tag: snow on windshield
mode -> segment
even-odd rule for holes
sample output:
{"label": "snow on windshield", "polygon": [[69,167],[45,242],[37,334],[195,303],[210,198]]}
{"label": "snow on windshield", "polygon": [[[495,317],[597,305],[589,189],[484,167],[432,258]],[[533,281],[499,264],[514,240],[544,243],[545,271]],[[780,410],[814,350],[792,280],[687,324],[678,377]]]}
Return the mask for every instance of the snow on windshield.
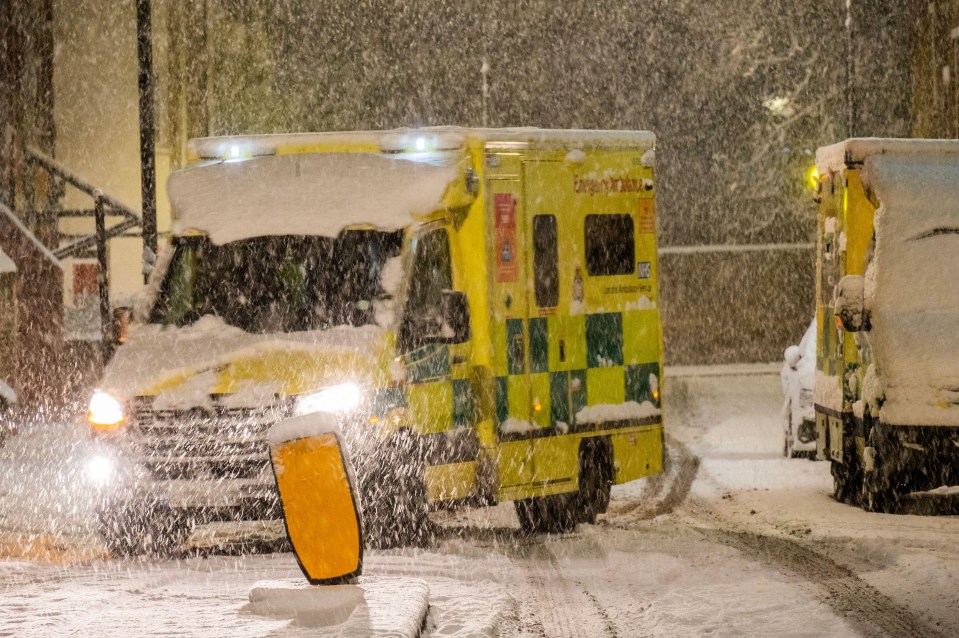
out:
{"label": "snow on windshield", "polygon": [[173,173],[168,185],[171,203],[178,216],[177,230],[203,230],[216,245],[251,237],[277,235],[316,235],[335,236],[345,227],[355,224],[367,224],[378,228],[394,230],[410,224],[415,216],[427,214],[437,207],[447,187],[457,176],[456,168],[365,153],[323,153],[255,157],[241,161],[230,161],[191,168]]}

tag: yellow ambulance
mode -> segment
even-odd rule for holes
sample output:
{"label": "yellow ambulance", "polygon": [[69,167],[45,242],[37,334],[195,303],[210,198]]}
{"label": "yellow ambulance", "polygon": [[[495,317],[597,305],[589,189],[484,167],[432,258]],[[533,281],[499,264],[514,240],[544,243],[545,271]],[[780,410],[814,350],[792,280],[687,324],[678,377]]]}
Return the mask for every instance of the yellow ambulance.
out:
{"label": "yellow ambulance", "polygon": [[941,140],[862,138],[848,140],[817,150],[818,185],[817,336],[817,368],[814,393],[818,458],[831,461],[836,500],[860,504],[869,511],[899,511],[904,496],[959,483],[959,300],[951,270],[959,251],[959,140]]}
{"label": "yellow ambulance", "polygon": [[116,552],[133,551],[175,538],[196,521],[270,518],[278,511],[265,437],[272,422],[317,411],[336,413],[356,467],[367,537],[379,544],[407,543],[422,536],[429,508],[513,501],[524,530],[565,531],[606,511],[611,485],[658,473],[663,468],[662,359],[654,198],[655,136],[644,131],[424,128],[386,131],[207,138],[190,142],[191,166],[172,175],[168,188],[178,223],[123,344],[119,346],[90,402],[89,424],[102,446],[89,466],[103,493],[101,518],[108,543]]}

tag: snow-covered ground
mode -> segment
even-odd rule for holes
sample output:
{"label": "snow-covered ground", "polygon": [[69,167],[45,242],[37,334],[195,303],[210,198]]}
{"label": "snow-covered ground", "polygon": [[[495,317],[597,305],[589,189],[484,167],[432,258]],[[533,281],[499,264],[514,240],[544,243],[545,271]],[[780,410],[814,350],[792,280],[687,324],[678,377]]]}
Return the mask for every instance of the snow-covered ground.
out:
{"label": "snow-covered ground", "polygon": [[[774,378],[760,377],[719,378],[686,379],[689,396],[695,396],[672,432],[702,461],[699,476],[692,488],[692,496],[704,501],[726,521],[735,521],[752,531],[795,539],[825,557],[855,572],[859,578],[899,603],[909,607],[934,626],[940,626],[946,636],[959,634],[959,516],[878,515],[836,502],[832,497],[832,483],[828,463],[781,458],[782,440],[779,428],[765,426],[775,419],[780,402]],[[946,511],[955,511],[954,501],[941,504]],[[941,490],[943,498],[951,497],[949,490]]]}
{"label": "snow-covered ground", "polygon": [[[76,468],[87,444],[81,428],[63,424],[35,427],[9,440],[0,453],[0,635],[32,636],[63,635],[414,635],[428,600],[424,636],[760,636],[774,633],[786,636],[959,634],[959,517],[877,516],[833,501],[828,464],[782,457],[779,378],[762,367],[729,371],[683,369],[681,378],[667,379],[665,416],[671,440],[670,467],[664,476],[615,487],[609,514],[567,536],[522,538],[510,505],[437,516],[441,531],[429,548],[367,552],[360,583],[323,592],[305,586],[292,554],[228,555],[206,552],[177,559],[107,559],[96,535],[91,500]],[[225,529],[207,528],[194,535],[193,546],[209,545],[212,537],[225,538]]]}

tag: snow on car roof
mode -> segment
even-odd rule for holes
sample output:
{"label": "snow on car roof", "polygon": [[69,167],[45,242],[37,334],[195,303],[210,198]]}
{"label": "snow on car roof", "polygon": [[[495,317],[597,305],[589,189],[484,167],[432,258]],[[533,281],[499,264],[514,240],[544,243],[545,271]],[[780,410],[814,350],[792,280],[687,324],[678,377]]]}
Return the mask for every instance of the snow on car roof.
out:
{"label": "snow on car roof", "polygon": [[517,128],[497,128],[426,127],[414,129],[407,128],[379,131],[355,131],[211,137],[190,140],[188,148],[190,155],[200,159],[224,159],[265,155],[308,152],[312,150],[335,150],[338,145],[375,152],[414,152],[428,149],[440,151],[462,149],[468,138],[491,143],[538,144],[559,144],[589,147],[655,146],[655,135],[648,131]]}
{"label": "snow on car roof", "polygon": [[835,144],[818,148],[816,154],[816,166],[818,171],[823,174],[830,172],[843,172],[849,164],[861,164],[867,156],[888,154],[907,155],[931,155],[959,154],[959,140],[936,139],[876,138],[851,138]]}
{"label": "snow on car roof", "polygon": [[439,205],[448,186],[459,175],[456,167],[370,153],[312,153],[260,156],[245,160],[225,161],[193,167],[173,173],[168,183],[170,201],[178,217],[175,232],[197,230],[205,233],[217,244],[253,237],[276,235],[319,235],[334,236],[347,226],[361,224],[392,230],[408,225],[416,216],[430,213]]}

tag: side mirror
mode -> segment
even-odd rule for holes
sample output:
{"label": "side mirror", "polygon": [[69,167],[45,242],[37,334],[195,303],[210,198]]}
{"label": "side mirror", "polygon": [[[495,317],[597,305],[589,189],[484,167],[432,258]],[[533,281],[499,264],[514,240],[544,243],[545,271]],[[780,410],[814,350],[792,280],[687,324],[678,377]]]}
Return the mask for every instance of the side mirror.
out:
{"label": "side mirror", "polygon": [[796,370],[801,357],[801,353],[799,347],[795,345],[791,345],[784,351],[784,360],[787,366],[793,370]]}
{"label": "side mirror", "polygon": [[864,278],[860,275],[848,275],[843,277],[835,287],[833,302],[835,315],[839,318],[845,331],[856,332],[870,329],[869,314],[864,305]]}
{"label": "side mirror", "polygon": [[442,290],[443,320],[440,337],[443,342],[455,344],[468,341],[471,336],[469,308],[466,293],[452,290]]}

